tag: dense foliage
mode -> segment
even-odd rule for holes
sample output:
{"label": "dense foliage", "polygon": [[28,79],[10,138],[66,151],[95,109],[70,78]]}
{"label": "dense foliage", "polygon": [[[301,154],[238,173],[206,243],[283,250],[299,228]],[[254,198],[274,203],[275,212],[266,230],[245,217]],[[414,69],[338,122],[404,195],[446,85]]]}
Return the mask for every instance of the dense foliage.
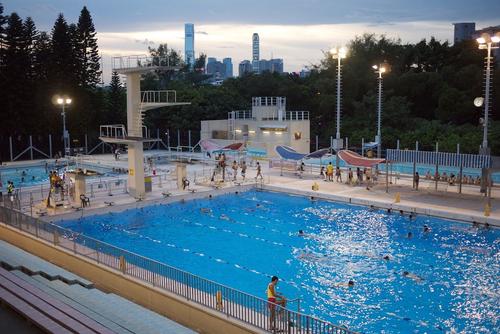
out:
{"label": "dense foliage", "polygon": [[[382,63],[390,64],[390,71],[384,75],[383,124],[382,134],[384,147],[394,147],[398,138],[402,147],[413,147],[417,139],[422,149],[432,149],[438,140],[440,150],[454,151],[458,142],[463,152],[477,153],[482,137],[482,128],[479,122],[483,110],[473,106],[472,99],[482,95],[484,51],[478,49],[474,40],[451,46],[446,42],[439,42],[433,38],[414,44],[406,44],[381,36],[367,34],[356,38],[348,45],[349,54],[342,64],[343,85],[341,135],[348,138],[351,146],[359,146],[362,138],[373,141],[376,130],[377,77],[371,66]],[[38,31],[32,18],[21,19],[16,13],[5,15],[0,4],[0,89],[2,96],[0,107],[0,122],[2,129],[0,136],[1,158],[7,159],[6,141],[9,136],[17,138],[30,134],[42,136],[51,133],[55,136],[61,136],[61,123],[58,106],[53,103],[57,93],[71,96],[74,102],[68,111],[68,128],[73,138],[81,138],[85,134],[96,138],[100,124],[122,123],[126,121],[125,93],[118,74],[113,73],[110,86],[100,86],[101,72],[96,33],[90,13],[83,7],[77,24],[69,24],[60,13],[50,33]],[[336,84],[336,62],[326,55],[321,63],[311,67],[311,75],[304,79],[294,74],[282,75],[267,73],[226,80],[221,87],[209,85],[203,72],[205,55],[200,56],[192,73],[183,63],[181,53],[164,45],[148,50],[150,54],[168,56],[171,64],[180,65],[180,70],[145,75],[141,89],[177,89],[178,100],[189,101],[191,105],[148,112],[146,123],[151,129],[184,129],[199,130],[200,120],[226,118],[229,111],[250,108],[251,96],[286,96],[288,110],[308,110],[311,114],[311,143],[314,147],[314,136],[319,135],[321,146],[327,146],[335,128]],[[497,68],[493,76],[494,80],[489,142],[494,154],[500,154],[500,116],[498,112],[500,85],[500,72]]]}

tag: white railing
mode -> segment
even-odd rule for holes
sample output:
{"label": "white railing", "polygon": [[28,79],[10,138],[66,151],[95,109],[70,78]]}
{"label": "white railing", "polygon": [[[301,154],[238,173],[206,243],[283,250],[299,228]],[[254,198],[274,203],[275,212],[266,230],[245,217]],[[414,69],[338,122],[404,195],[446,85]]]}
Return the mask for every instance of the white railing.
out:
{"label": "white railing", "polygon": [[228,119],[255,119],[252,115],[252,111],[250,110],[238,110],[236,111],[228,112]]}
{"label": "white railing", "polygon": [[170,62],[168,56],[158,56],[137,55],[133,55],[129,56],[112,57],[112,69],[117,70],[131,68],[143,67],[166,66],[170,66]]}
{"label": "white railing", "polygon": [[155,91],[150,90],[146,91],[142,91],[141,93],[142,97],[142,103],[176,103],[176,91],[174,90],[165,90]]}
{"label": "white railing", "polygon": [[277,106],[285,108],[286,104],[286,98],[284,97],[252,97],[252,106],[258,106],[256,107],[263,106]]}
{"label": "white railing", "polygon": [[286,111],[285,114],[285,119],[288,120],[309,120],[309,111]]}
{"label": "white railing", "polygon": [[127,133],[125,125],[121,124],[114,124],[110,125],[101,125],[100,128],[100,137],[120,138],[124,138],[127,137]]}

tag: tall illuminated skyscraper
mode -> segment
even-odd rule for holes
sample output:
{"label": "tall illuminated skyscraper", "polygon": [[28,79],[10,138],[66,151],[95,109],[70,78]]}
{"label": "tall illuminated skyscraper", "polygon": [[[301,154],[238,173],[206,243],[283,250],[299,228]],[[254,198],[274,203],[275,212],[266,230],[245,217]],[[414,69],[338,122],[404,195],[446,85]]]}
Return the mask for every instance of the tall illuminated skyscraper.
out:
{"label": "tall illuminated skyscraper", "polygon": [[186,23],[185,26],[185,63],[189,65],[192,70],[194,65],[195,60],[194,41],[194,35],[195,33],[194,28],[194,24],[190,23]]}
{"label": "tall illuminated skyscraper", "polygon": [[260,52],[259,39],[259,35],[256,33],[254,33],[252,39],[252,69],[254,73],[259,73],[259,66]]}

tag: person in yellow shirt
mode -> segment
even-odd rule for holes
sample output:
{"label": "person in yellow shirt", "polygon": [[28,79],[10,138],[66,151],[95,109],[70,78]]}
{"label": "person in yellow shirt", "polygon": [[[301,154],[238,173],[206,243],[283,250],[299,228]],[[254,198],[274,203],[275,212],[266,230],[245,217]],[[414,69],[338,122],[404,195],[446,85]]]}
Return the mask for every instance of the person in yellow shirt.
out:
{"label": "person in yellow shirt", "polygon": [[329,162],[329,164],[327,166],[327,181],[332,181],[333,183],[333,166],[331,162]]}
{"label": "person in yellow shirt", "polygon": [[282,295],[276,292],[276,286],[279,280],[277,276],[273,276],[270,283],[269,283],[266,291],[267,295],[268,302],[268,306],[270,310],[270,330],[274,330],[276,326],[275,327],[276,317],[276,306],[278,305],[284,308],[286,307],[286,298]]}

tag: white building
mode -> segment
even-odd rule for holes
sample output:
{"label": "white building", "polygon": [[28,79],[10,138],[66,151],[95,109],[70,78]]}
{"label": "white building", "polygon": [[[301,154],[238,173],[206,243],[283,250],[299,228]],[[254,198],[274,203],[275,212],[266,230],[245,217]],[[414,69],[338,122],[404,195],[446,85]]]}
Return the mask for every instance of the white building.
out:
{"label": "white building", "polygon": [[252,110],[234,111],[228,113],[228,118],[221,120],[206,120],[201,122],[201,139],[211,139],[218,140],[222,143],[235,142],[239,141],[244,143],[249,148],[261,149],[266,151],[268,157],[275,157],[276,153],[274,149],[276,145],[285,145],[291,147],[297,151],[303,153],[310,153],[310,124],[308,111],[286,111],[286,97],[252,97]]}

